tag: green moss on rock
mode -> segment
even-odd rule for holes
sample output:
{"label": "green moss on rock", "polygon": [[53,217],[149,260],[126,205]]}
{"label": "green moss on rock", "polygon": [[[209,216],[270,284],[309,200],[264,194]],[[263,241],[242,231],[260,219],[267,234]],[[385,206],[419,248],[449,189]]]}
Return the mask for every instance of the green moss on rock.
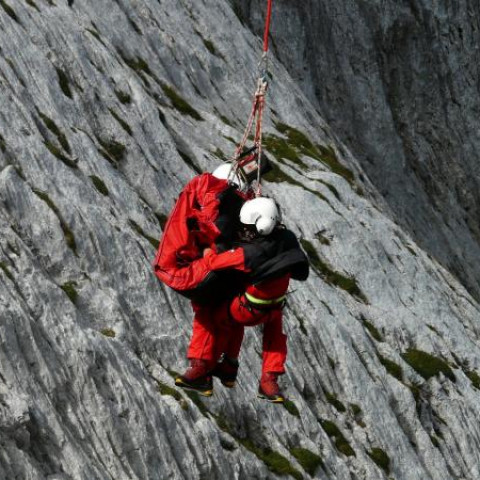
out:
{"label": "green moss on rock", "polygon": [[385,451],[379,448],[372,448],[372,450],[368,452],[367,452],[371,459],[381,468],[388,474],[390,473],[390,459],[388,455],[387,455]]}
{"label": "green moss on rock", "polygon": [[342,402],[337,399],[336,395],[333,394],[327,391],[325,393],[327,401],[338,411],[342,413],[346,411],[346,408]]}
{"label": "green moss on rock", "polygon": [[162,230],[163,231],[168,220],[168,216],[162,213],[155,213],[155,215]]}
{"label": "green moss on rock", "polygon": [[74,169],[78,169],[78,166],[75,161],[65,156],[62,152],[57,146],[52,143],[48,141],[45,141],[44,144],[49,151],[58,159],[63,163],[70,168]]}
{"label": "green moss on rock", "polygon": [[261,447],[255,444],[252,440],[245,438],[238,438],[237,440],[248,450],[255,454],[259,459],[265,463],[269,470],[278,475],[289,475],[298,480],[303,480],[302,474],[292,466],[288,459],[279,453],[267,447]]}
{"label": "green moss on rock", "polygon": [[98,192],[105,196],[109,196],[109,191],[105,184],[98,176],[92,175],[91,174],[90,178],[95,187]]}
{"label": "green moss on rock", "polygon": [[123,104],[130,104],[131,102],[131,97],[128,93],[118,89],[114,90],[115,94],[120,102]]}
{"label": "green moss on rock", "polygon": [[161,395],[167,395],[171,396],[176,399],[174,400],[180,401],[183,399],[182,395],[174,388],[160,381],[157,381],[158,389]]}
{"label": "green moss on rock", "polygon": [[323,429],[329,437],[334,439],[334,443],[336,447],[339,451],[347,456],[356,456],[355,452],[350,445],[337,426],[333,422],[326,420],[321,420],[320,423]]}
{"label": "green moss on rock", "polygon": [[325,470],[325,467],[321,457],[307,449],[299,447],[295,447],[290,449],[290,453],[295,457],[298,462],[302,467],[310,476],[314,476],[316,471],[319,467]]}
{"label": "green moss on rock", "polygon": [[345,276],[338,272],[333,271],[326,263],[321,260],[315,248],[311,242],[305,239],[301,239],[301,244],[307,255],[312,266],[325,281],[346,291],[353,296],[364,303],[368,303],[368,300],[358,286],[356,279]]}
{"label": "green moss on rock", "polygon": [[5,0],[0,0],[0,5],[8,16],[9,16],[15,21],[18,23],[20,23],[20,22],[13,8],[6,3]]}
{"label": "green moss on rock", "polygon": [[121,118],[119,114],[116,113],[113,109],[109,109],[109,110],[112,115],[125,131],[131,136],[133,136],[133,133],[131,128],[127,122]]}
{"label": "green moss on rock", "polygon": [[286,399],[283,403],[283,407],[292,415],[298,417],[300,416],[300,413],[294,402],[290,400]]}
{"label": "green moss on rock", "polygon": [[174,88],[164,83],[161,83],[162,90],[164,91],[165,95],[169,98],[172,105],[176,110],[183,114],[188,115],[194,119],[199,121],[203,121],[203,117],[199,113],[199,112],[192,107],[185,99],[178,94]]}
{"label": "green moss on rock", "polygon": [[418,373],[427,380],[432,377],[442,373],[448,378],[454,382],[456,381],[455,375],[447,362],[426,352],[415,349],[408,349],[402,356],[407,363]]}
{"label": "green moss on rock", "polygon": [[159,243],[159,241],[153,237],[145,233],[143,229],[134,221],[131,219],[129,219],[129,223],[130,225],[136,232],[147,240],[148,240],[151,245],[156,249],[158,249]]}
{"label": "green moss on rock", "polygon": [[73,281],[69,281],[71,282],[67,282],[60,286],[60,287],[66,294],[72,303],[75,304],[78,298],[78,293],[76,289],[77,283]]}
{"label": "green moss on rock", "polygon": [[65,240],[68,246],[73,252],[77,257],[77,250],[75,238],[73,233],[61,215],[58,208],[50,198],[46,192],[36,189],[32,189],[33,193],[34,193],[49,206],[50,209],[54,212],[58,219],[61,227],[64,234]]}
{"label": "green moss on rock", "polygon": [[114,338],[116,336],[116,332],[113,329],[109,328],[104,328],[100,331],[101,333],[101,334],[105,336],[110,338]]}
{"label": "green moss on rock", "polygon": [[98,139],[100,144],[103,148],[103,150],[108,156],[109,161],[114,162],[119,162],[123,159],[125,155],[126,149],[125,145],[119,142],[114,139],[104,140],[106,139]]}
{"label": "green moss on rock", "polygon": [[389,374],[393,376],[398,380],[401,382],[403,381],[403,371],[400,365],[384,357],[378,353],[377,354],[380,362],[385,368]]}
{"label": "green moss on rock", "polygon": [[6,263],[4,262],[0,262],[0,269],[4,272],[8,279],[9,279],[12,281],[14,280],[13,276],[10,271]]}
{"label": "green moss on rock", "polygon": [[350,409],[354,416],[358,416],[362,414],[362,410],[360,406],[356,404],[351,403],[349,406],[350,406]]}
{"label": "green moss on rock", "polygon": [[479,374],[475,371],[469,370],[465,370],[465,373],[472,383],[472,384],[475,388],[480,390],[480,378]]}
{"label": "green moss on rock", "polygon": [[58,81],[61,89],[64,94],[65,95],[70,98],[74,98],[73,97],[70,87],[69,80],[67,75],[62,69],[57,67],[56,70],[58,78]]}
{"label": "green moss on rock", "polygon": [[366,329],[367,329],[372,337],[376,340],[380,342],[383,342],[384,340],[381,334],[377,328],[362,315],[361,320]]}
{"label": "green moss on rock", "polygon": [[59,128],[53,120],[46,115],[39,111],[39,114],[46,127],[56,136],[60,144],[65,151],[70,155],[71,153],[71,149],[67,139],[65,135]]}

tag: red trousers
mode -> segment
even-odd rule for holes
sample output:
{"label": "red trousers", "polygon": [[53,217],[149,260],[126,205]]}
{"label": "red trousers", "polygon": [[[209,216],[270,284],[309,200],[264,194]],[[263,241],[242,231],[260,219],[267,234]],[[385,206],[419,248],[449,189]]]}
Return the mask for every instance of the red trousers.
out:
{"label": "red trousers", "polygon": [[218,306],[210,306],[199,305],[192,302],[194,312],[193,331],[187,355],[189,359],[195,358],[210,361],[213,367],[223,353],[232,359],[238,357],[243,339],[245,326],[252,326],[263,324],[263,355],[262,372],[273,372],[284,373],[287,350],[286,336],[282,331],[282,315],[281,302],[277,305],[259,305],[250,301],[268,301],[285,295],[289,282],[289,274],[280,278],[263,282],[254,286],[248,286],[245,294],[241,295]]}

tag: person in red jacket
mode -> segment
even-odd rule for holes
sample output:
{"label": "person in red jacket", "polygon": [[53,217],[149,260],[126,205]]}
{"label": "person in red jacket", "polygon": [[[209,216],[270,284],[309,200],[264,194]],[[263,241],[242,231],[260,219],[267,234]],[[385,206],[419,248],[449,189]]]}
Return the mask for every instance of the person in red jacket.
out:
{"label": "person in red jacket", "polygon": [[[283,402],[285,398],[278,385],[278,376],[284,373],[287,350],[286,337],[282,331],[282,311],[290,277],[304,281],[308,275],[308,262],[293,233],[278,224],[279,214],[276,204],[272,199],[260,197],[246,202],[242,207],[239,216],[242,226],[239,230],[240,239],[235,245],[243,250],[245,260],[244,269],[244,288],[234,296],[215,305],[210,305],[205,315],[201,315],[202,322],[195,323],[187,356],[190,360],[190,366],[185,373],[176,378],[176,386],[197,390],[201,395],[210,396],[213,392],[212,376],[218,377],[226,387],[234,387],[238,369],[238,357],[244,333],[244,326],[264,325],[262,374],[259,387],[259,396],[275,403]],[[207,259],[216,255],[213,251],[206,251]]]}

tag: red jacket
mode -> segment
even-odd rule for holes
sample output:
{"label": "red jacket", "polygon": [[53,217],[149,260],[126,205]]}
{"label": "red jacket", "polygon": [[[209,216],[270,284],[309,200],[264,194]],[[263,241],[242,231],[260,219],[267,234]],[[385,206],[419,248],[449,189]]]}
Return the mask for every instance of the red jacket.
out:
{"label": "red jacket", "polygon": [[170,215],[164,230],[156,257],[153,263],[155,274],[162,282],[180,292],[188,295],[188,291],[196,289],[202,282],[206,281],[210,272],[225,269],[246,270],[243,249],[239,248],[203,258],[203,250],[208,247],[218,250],[214,242],[225,233],[222,229],[227,230],[225,219],[221,220],[221,211],[225,211],[235,222],[238,218],[238,212],[231,214],[222,202],[238,203],[238,210],[248,197],[232,187],[227,180],[219,179],[207,172],[196,177],[189,182],[181,193]]}

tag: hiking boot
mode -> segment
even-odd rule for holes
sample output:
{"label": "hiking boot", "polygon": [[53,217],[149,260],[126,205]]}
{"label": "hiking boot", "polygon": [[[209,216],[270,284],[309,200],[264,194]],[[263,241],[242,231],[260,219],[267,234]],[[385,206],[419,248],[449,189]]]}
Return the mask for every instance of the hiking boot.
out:
{"label": "hiking boot", "polygon": [[204,396],[211,396],[213,393],[213,384],[211,375],[209,371],[209,362],[202,359],[190,359],[190,366],[183,375],[179,375],[175,380],[175,385],[182,388],[193,390]]}
{"label": "hiking boot", "polygon": [[285,397],[281,391],[278,382],[278,376],[281,374],[277,372],[266,372],[262,374],[259,387],[258,397],[266,400],[272,403],[282,403],[285,401]]}
{"label": "hiking boot", "polygon": [[239,364],[237,359],[232,359],[224,355],[221,359],[216,365],[212,371],[210,372],[212,376],[217,377],[225,387],[229,388],[233,388],[235,385],[238,369]]}

